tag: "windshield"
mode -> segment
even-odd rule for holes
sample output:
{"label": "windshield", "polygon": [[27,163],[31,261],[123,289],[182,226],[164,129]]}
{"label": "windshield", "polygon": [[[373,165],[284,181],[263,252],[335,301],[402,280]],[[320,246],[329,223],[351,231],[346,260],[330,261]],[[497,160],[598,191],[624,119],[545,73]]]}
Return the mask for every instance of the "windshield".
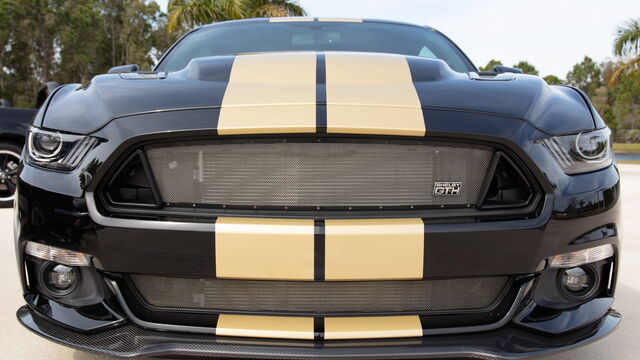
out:
{"label": "windshield", "polygon": [[260,52],[297,51],[347,51],[389,53],[442,59],[454,70],[460,72],[474,71],[473,66],[457,47],[441,34],[431,29],[408,25],[370,22],[355,23],[351,22],[248,22],[225,23],[206,27],[195,31],[183,38],[167,55],[155,70],[171,72],[181,70],[194,58]]}

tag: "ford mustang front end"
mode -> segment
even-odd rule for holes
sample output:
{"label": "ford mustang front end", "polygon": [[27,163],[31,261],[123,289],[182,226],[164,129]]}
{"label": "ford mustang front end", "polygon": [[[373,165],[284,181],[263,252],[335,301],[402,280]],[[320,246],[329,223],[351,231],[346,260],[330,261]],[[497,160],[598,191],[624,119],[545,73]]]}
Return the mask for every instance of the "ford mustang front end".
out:
{"label": "ford mustang front end", "polygon": [[508,72],[479,73],[454,44],[431,28],[380,21],[300,18],[227,22],[197,28],[174,45],[153,72],[123,72],[97,76],[88,84],[65,85],[53,93],[33,121],[20,174],[15,220],[16,249],[26,305],[18,310],[18,319],[33,332],[64,345],[113,356],[165,356],[249,358],[527,358],[587,344],[612,332],[621,319],[612,307],[619,254],[619,175],[611,155],[610,132],[584,94],[568,86],[549,86],[538,77]]}

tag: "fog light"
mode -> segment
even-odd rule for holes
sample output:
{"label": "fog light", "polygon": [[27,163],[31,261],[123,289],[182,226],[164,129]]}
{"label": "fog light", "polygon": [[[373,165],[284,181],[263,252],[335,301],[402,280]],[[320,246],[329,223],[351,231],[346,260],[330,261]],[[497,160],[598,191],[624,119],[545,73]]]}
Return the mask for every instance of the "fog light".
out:
{"label": "fog light", "polygon": [[568,290],[575,293],[579,293],[583,292],[588,289],[591,285],[591,279],[587,272],[580,268],[570,268],[563,272],[562,277],[562,285]]}
{"label": "fog light", "polygon": [[53,295],[62,296],[69,294],[74,290],[78,281],[78,272],[75,268],[60,264],[50,263],[44,267],[42,273],[43,281],[47,288]]}
{"label": "fog light", "polygon": [[592,267],[588,266],[586,267],[577,267],[571,268],[561,271],[559,281],[562,292],[570,298],[577,299],[585,299],[591,296],[597,288],[595,285],[597,284],[598,276]]}
{"label": "fog light", "polygon": [[77,274],[75,269],[64,265],[57,265],[49,271],[49,279],[48,285],[56,289],[61,290],[67,290],[75,284],[77,278]]}

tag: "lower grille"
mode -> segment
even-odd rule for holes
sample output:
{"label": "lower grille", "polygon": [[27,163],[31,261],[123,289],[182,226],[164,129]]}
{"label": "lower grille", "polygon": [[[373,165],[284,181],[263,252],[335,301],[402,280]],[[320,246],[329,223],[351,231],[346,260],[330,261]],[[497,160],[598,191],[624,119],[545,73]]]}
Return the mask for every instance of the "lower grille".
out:
{"label": "lower grille", "polygon": [[[304,142],[289,138],[286,142],[231,142],[154,146],[146,149],[150,165],[163,201],[172,204],[200,204],[231,207],[312,208],[352,208],[462,206],[479,204],[481,193],[494,152],[491,147],[454,144],[433,143],[339,142]],[[454,194],[434,194],[434,185],[439,182],[461,184]]]}
{"label": "lower grille", "polygon": [[428,312],[475,310],[487,309],[499,300],[509,282],[509,277],[504,276],[406,281],[317,282],[269,281],[176,278],[146,275],[130,275],[132,283],[149,305],[156,307],[182,309],[198,309],[216,311],[331,314],[350,313]]}

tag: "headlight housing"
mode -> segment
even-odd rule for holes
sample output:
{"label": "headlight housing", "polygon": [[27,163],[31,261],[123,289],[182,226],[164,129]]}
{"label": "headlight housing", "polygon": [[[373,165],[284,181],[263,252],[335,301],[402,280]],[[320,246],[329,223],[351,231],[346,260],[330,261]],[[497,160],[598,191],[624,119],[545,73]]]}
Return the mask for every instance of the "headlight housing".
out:
{"label": "headlight housing", "polygon": [[547,148],[562,168],[567,174],[576,174],[589,172],[601,169],[610,165],[613,160],[611,136],[611,131],[607,128],[603,129],[564,136],[555,136],[542,141],[543,145]]}
{"label": "headlight housing", "polygon": [[34,165],[47,168],[64,171],[69,171],[75,169],[80,163],[86,154],[98,144],[98,139],[89,136],[69,134],[39,129],[40,128],[31,127],[28,134],[27,144],[28,148],[28,162]]}

